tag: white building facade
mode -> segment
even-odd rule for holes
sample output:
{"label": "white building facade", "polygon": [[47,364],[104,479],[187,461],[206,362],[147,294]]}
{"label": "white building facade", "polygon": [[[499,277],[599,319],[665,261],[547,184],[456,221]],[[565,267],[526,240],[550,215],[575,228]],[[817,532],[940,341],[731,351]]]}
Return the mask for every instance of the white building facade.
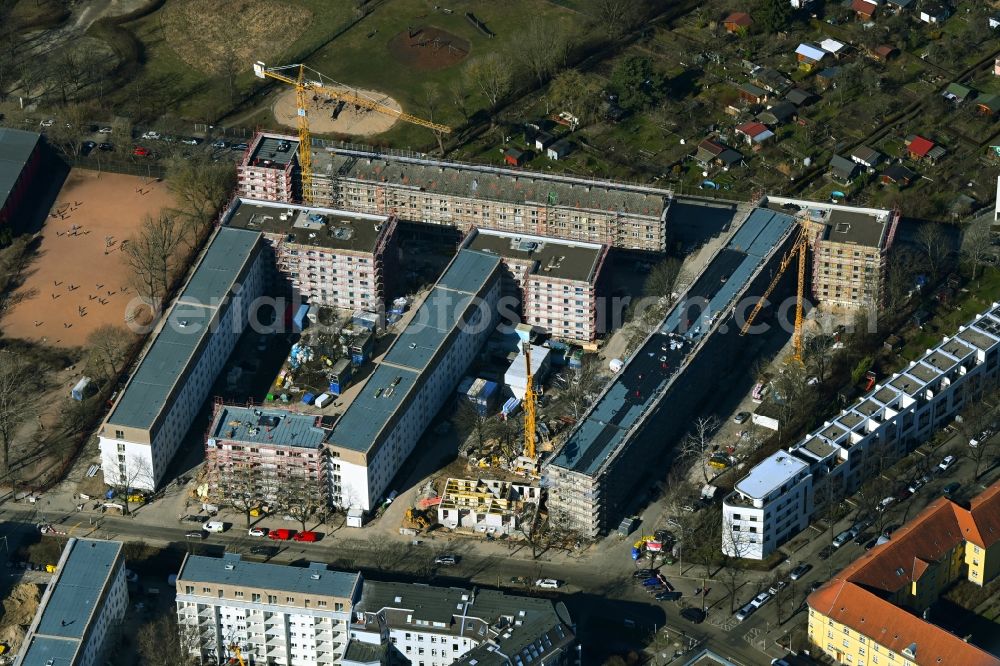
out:
{"label": "white building facade", "polygon": [[497,303],[500,295],[499,259],[484,253],[464,250],[458,253],[435,287],[418,309],[406,330],[396,339],[355,400],[342,415],[329,439],[331,500],[337,506],[371,510],[380,498],[389,492],[389,484],[413,450],[432,419],[454,391],[469,366],[495,328]]}
{"label": "white building facade", "polygon": [[[817,510],[856,491],[865,481],[954,419],[965,407],[997,384],[1000,352],[1000,304],[994,303],[991,308],[978,316],[883,383],[877,384],[871,391],[787,451],[774,454],[737,483],[734,492],[723,501],[723,551],[757,560],[768,557],[786,540],[806,527]],[[745,527],[756,525],[762,540],[752,548],[734,546],[745,542]],[[781,470],[775,469],[776,456],[786,456],[806,466],[787,464]],[[772,487],[766,492],[757,492],[754,479],[768,477]],[[758,518],[748,522],[743,516]]]}
{"label": "white building facade", "polygon": [[103,663],[111,642],[110,638],[123,620],[128,606],[128,596],[121,542],[70,538],[63,551],[52,579],[46,588],[14,666],[92,666]]}
{"label": "white building facade", "polygon": [[260,234],[239,229],[220,228],[178,299],[153,334],[153,338],[142,359],[99,431],[99,443],[105,482],[110,486],[131,489],[153,490],[159,485],[171,460],[246,326],[256,300],[263,292],[264,284]]}

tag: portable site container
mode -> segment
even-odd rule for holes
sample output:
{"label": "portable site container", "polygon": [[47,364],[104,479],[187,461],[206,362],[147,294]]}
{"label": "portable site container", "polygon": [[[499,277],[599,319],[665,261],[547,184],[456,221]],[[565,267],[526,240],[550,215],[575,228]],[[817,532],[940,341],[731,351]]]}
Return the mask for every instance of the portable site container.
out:
{"label": "portable site container", "polygon": [[74,400],[81,401],[85,398],[87,390],[92,382],[91,378],[84,376],[76,384],[71,391],[71,396]]}
{"label": "portable site container", "polygon": [[374,341],[374,337],[369,331],[358,335],[351,344],[349,349],[351,358],[351,362],[356,368],[366,363],[371,358]]}
{"label": "portable site container", "polygon": [[498,385],[494,382],[479,378],[465,377],[459,387],[459,393],[476,411],[479,415],[484,416],[490,413],[495,407],[499,394]]}
{"label": "portable site container", "polygon": [[318,396],[315,400],[315,406],[319,408],[323,408],[332,400],[332,396],[328,393],[324,392]]}
{"label": "portable site container", "polygon": [[351,362],[346,359],[339,359],[333,366],[329,374],[330,382],[329,387],[329,391],[333,396],[338,396],[349,387],[351,378],[353,373],[353,368]]}

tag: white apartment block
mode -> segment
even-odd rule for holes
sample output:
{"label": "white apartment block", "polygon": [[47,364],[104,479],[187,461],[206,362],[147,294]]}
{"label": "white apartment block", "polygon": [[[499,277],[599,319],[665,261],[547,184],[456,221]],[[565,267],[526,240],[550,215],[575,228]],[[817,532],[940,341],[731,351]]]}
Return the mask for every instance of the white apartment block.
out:
{"label": "white apartment block", "polygon": [[497,306],[501,288],[499,259],[489,254],[470,250],[460,250],[415,313],[409,325],[393,343],[360,392],[335,425],[326,447],[330,454],[331,501],[337,506],[372,510],[378,499],[390,491],[389,484],[419,441],[433,417],[453,394],[457,385],[495,327]]}
{"label": "white apartment block", "polygon": [[269,282],[272,292],[294,290],[310,303],[347,310],[369,309],[381,312],[387,293],[387,286],[398,273],[398,251],[396,239],[396,219],[390,216],[347,212],[328,208],[310,207],[238,198],[225,222],[228,226],[262,232],[268,253]]}
{"label": "white apartment block", "polygon": [[15,666],[91,666],[102,664],[119,625],[124,618],[128,605],[128,596],[121,542],[70,538],[61,554],[56,571],[44,592],[38,609],[24,639],[20,653],[14,662]]}
{"label": "white apartment block", "polygon": [[804,528],[817,510],[857,490],[866,478],[878,472],[883,462],[897,459],[952,420],[969,403],[997,384],[1000,352],[1000,302],[995,304],[887,380],[789,449],[770,456],[736,484],[734,492],[724,500],[722,549],[729,554],[756,559],[766,558],[784,542]]}
{"label": "white apartment block", "polygon": [[541,490],[539,486],[492,479],[470,479],[448,478],[437,510],[438,522],[448,529],[462,529],[482,534],[499,534],[512,535],[517,533],[526,503],[539,503]]}
{"label": "white apartment block", "polygon": [[133,489],[153,490],[160,484],[167,468],[216,378],[246,326],[251,309],[263,291],[264,279],[260,234],[240,229],[220,228],[177,299],[156,329],[141,361],[113,406],[98,432],[104,478],[108,485]]}
{"label": "white apartment block", "polygon": [[238,646],[246,663],[282,666],[326,666],[339,663],[347,647],[352,607],[360,595],[362,580],[360,574],[332,571],[322,564],[299,567],[256,563],[242,560],[239,554],[228,553],[220,558],[187,555],[176,580],[176,603],[181,646],[189,654],[223,663],[235,655],[230,646]]}
{"label": "white apartment block", "polygon": [[247,663],[281,666],[409,663],[415,666],[442,666],[453,663],[482,664],[553,664],[578,663],[575,635],[566,606],[543,599],[509,596],[498,592],[367,581],[360,574],[333,571],[321,564],[298,567],[243,561],[239,554],[227,554],[220,558],[187,555],[177,579],[177,611],[181,644],[186,653],[223,663],[234,655],[236,645]]}
{"label": "white apartment block", "polygon": [[521,321],[547,331],[557,339],[586,344],[594,341],[599,333],[598,298],[603,287],[602,274],[609,247],[605,245],[483,229],[472,229],[461,247],[497,254],[505,265],[503,294],[516,296],[520,309]]}

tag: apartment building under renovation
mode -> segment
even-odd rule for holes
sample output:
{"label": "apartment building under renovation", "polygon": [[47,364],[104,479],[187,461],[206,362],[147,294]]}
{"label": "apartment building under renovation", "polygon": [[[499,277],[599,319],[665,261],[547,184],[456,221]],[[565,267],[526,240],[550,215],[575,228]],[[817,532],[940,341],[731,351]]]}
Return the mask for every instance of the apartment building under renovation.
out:
{"label": "apartment building under renovation", "polygon": [[461,246],[497,255],[505,266],[503,285],[504,296],[516,296],[520,307],[521,321],[547,331],[556,338],[584,344],[594,342],[600,330],[598,299],[604,286],[603,271],[608,251],[608,245],[473,228]]}
{"label": "apartment building under renovation", "polygon": [[395,217],[354,213],[332,209],[240,199],[234,203],[227,225],[262,232],[272,261],[265,262],[270,267],[269,284],[273,293],[289,290],[296,291],[311,303],[348,310],[367,309],[379,310],[384,304],[392,277],[397,273],[398,255]]}
{"label": "apartment building under renovation", "polygon": [[286,202],[297,201],[301,199],[297,158],[298,141],[297,137],[264,133],[257,133],[237,167],[237,177],[238,189],[241,195],[251,199]]}
{"label": "apartment building under renovation", "polygon": [[894,210],[854,207],[769,196],[766,203],[768,207],[794,216],[810,239],[812,255],[811,281],[813,297],[817,302],[836,307],[877,310],[884,303],[888,257],[900,218],[900,211]]}
{"label": "apartment building under renovation", "polygon": [[[465,232],[474,227],[596,243],[625,248],[661,252],[666,249],[666,219],[673,192],[660,188],[561,175],[435,160],[426,157],[318,146],[313,147],[312,201],[317,205],[377,215],[397,215],[401,220],[456,227]],[[239,182],[239,196],[277,201],[295,201],[292,170],[268,180],[270,166],[251,166],[260,161],[260,145],[291,145],[289,152],[279,154],[291,160],[298,146],[295,137],[264,134],[249,147]]]}
{"label": "apartment building under renovation", "polygon": [[245,502],[251,494],[254,500],[264,504],[282,500],[303,502],[309,499],[327,503],[327,456],[322,448],[332,430],[332,417],[296,413],[287,410],[226,405],[216,401],[205,447],[206,469],[211,492],[228,501],[235,495]]}
{"label": "apartment building under renovation", "polygon": [[539,486],[493,479],[469,479],[449,478],[437,508],[438,522],[449,529],[462,529],[483,534],[496,534],[515,535],[519,529],[523,515],[529,504],[538,505],[541,491]]}

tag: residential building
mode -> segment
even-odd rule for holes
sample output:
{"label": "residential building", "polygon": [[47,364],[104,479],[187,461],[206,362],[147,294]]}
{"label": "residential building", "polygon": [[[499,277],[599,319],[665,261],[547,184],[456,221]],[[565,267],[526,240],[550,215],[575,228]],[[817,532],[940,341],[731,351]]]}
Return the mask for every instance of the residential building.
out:
{"label": "residential building", "polygon": [[571,619],[564,604],[546,599],[509,595],[492,590],[365,581],[360,601],[354,608],[351,628],[352,644],[388,649],[390,662],[443,666],[454,664],[469,666],[507,666],[519,664],[545,666],[579,664],[579,652]]}
{"label": "residential building", "polygon": [[346,310],[370,309],[379,311],[383,308],[394,276],[398,274],[397,221],[391,216],[348,212],[334,209],[240,199],[235,202],[225,223],[229,226],[262,232],[266,243],[269,292],[290,291],[298,292],[309,303]]}
{"label": "residential building", "polygon": [[182,649],[190,654],[224,664],[234,655],[233,646],[238,646],[247,663],[266,663],[278,666],[326,666],[340,663],[350,639],[351,612],[360,597],[363,580],[360,574],[329,570],[325,564],[313,563],[306,568],[244,561],[239,554],[227,553],[222,558],[187,555],[177,575],[176,588],[176,608]]}
{"label": "residential building", "polygon": [[548,489],[547,506],[550,518],[590,539],[617,527],[626,510],[634,505],[634,488],[664,451],[690,427],[687,415],[699,409],[714,384],[702,381],[705,376],[723,376],[746,347],[732,318],[734,305],[750,295],[758,296],[770,281],[774,263],[791,241],[796,228],[795,218],[782,212],[758,208],[736,224],[740,227],[667,313],[665,317],[578,420],[573,429],[542,466],[542,486]]}
{"label": "residential building", "polygon": [[807,598],[809,640],[819,650],[838,663],[862,666],[885,664],[961,664],[965,666],[1000,666],[1000,658],[965,637],[954,634],[935,623],[935,612],[930,607],[947,587],[959,579],[965,579],[982,586],[994,578],[1000,570],[1000,483],[995,483],[965,507],[945,498],[936,499],[908,523],[894,532],[889,540],[861,556]]}
{"label": "residential building", "polygon": [[297,157],[298,139],[292,136],[257,132],[237,168],[237,191],[239,196],[249,199],[282,202],[297,201],[301,199]]}
{"label": "residential building", "polygon": [[519,529],[526,503],[539,504],[541,491],[540,486],[492,479],[468,479],[448,478],[437,509],[438,523],[447,528],[468,530],[476,533],[514,535]]}
{"label": "residential building", "polygon": [[820,65],[827,54],[826,51],[814,45],[804,43],[800,43],[795,52],[799,67],[804,70],[810,71]]}
{"label": "residential building", "polygon": [[852,11],[854,11],[858,19],[866,21],[870,21],[874,16],[878,8],[878,4],[872,0],[852,0],[851,7]]}
{"label": "residential building", "polygon": [[767,101],[769,96],[768,91],[761,87],[749,82],[745,82],[739,86],[740,98],[751,104],[762,104]]}
{"label": "residential building", "polygon": [[774,138],[774,134],[767,126],[760,122],[746,122],[736,127],[736,133],[746,138],[747,144],[751,146],[754,150],[760,150],[765,143]]}
{"label": "residential building", "polygon": [[[457,227],[464,232],[476,227],[605,244],[617,247],[663,252],[666,248],[666,214],[674,193],[660,188],[579,177],[445,161],[411,154],[326,147],[316,140],[312,153],[313,205],[376,215],[396,215],[400,220]],[[272,188],[265,190],[248,190],[241,184],[239,192],[243,197],[276,201],[297,201],[295,190]],[[265,135],[291,144],[290,154],[297,150],[296,140],[292,136]],[[549,144],[537,148],[544,153]]]}
{"label": "residential building", "polygon": [[264,292],[264,273],[261,233],[222,226],[218,229],[177,299],[164,316],[137,367],[118,397],[98,432],[104,478],[108,485],[130,489],[153,490],[159,485],[169,464],[246,325],[255,300]]}
{"label": "residential building", "polygon": [[875,168],[881,161],[883,156],[877,151],[864,144],[855,148],[851,153],[851,160],[869,169]]}
{"label": "residential building", "polygon": [[[893,244],[901,212],[895,210],[855,207],[768,196],[766,205],[785,212],[792,211],[809,236],[812,252],[812,292],[816,300],[829,306],[855,309],[880,307],[885,297],[885,278],[889,253]],[[845,159],[846,165],[857,166],[852,162]]]}
{"label": "residential building", "polygon": [[457,385],[495,327],[501,290],[500,259],[495,255],[476,250],[460,249],[415,314],[408,327],[397,337],[354,400],[342,414],[329,438],[331,499],[336,506],[371,510],[379,499],[390,490],[389,484],[413,450],[433,417],[453,394]]}
{"label": "residential building", "polygon": [[14,662],[15,666],[92,666],[105,663],[105,659],[128,608],[128,596],[121,542],[71,538],[67,542],[56,566],[56,570],[44,591],[37,610],[24,638],[20,652]]}
{"label": "residential building", "polygon": [[851,160],[847,159],[840,155],[835,154],[831,157],[830,166],[830,173],[835,181],[845,184],[850,184],[854,179],[858,171],[858,166]]}
{"label": "residential building", "polygon": [[951,10],[949,6],[942,2],[936,2],[932,0],[922,4],[919,11],[919,17],[922,22],[933,24],[937,24],[946,20],[951,14]]}
{"label": "residential building", "polygon": [[323,416],[297,413],[284,409],[232,406],[216,402],[205,446],[205,467],[211,494],[226,500],[235,497],[245,502],[251,496],[262,504],[290,498],[307,498],[321,500],[325,506],[328,492],[328,461],[323,447],[332,430],[333,420]]}
{"label": "residential building", "polygon": [[177,613],[182,645],[189,654],[221,663],[233,656],[235,645],[248,663],[266,663],[282,666],[407,663],[440,666],[453,663],[495,665],[516,663],[550,665],[575,663],[578,653],[573,625],[564,604],[544,599],[510,596],[496,591],[368,581],[357,573],[334,571],[319,563],[298,567],[244,561],[239,554],[226,554],[221,558],[187,555],[177,578]]}
{"label": "residential building", "polygon": [[593,343],[603,328],[598,306],[605,287],[604,267],[609,248],[603,244],[567,241],[551,238],[473,228],[461,247],[498,256],[504,265],[502,293],[517,298],[522,322],[548,331],[554,338],[585,344]]}
{"label": "residential building", "polygon": [[896,185],[901,188],[908,186],[917,176],[917,174],[903,165],[899,164],[893,164],[886,168],[881,175],[881,183]]}
{"label": "residential building", "polygon": [[747,32],[753,24],[753,20],[749,14],[745,12],[733,12],[724,19],[722,23],[725,29],[728,33],[737,33],[742,34]]}
{"label": "residential building", "polygon": [[23,213],[24,198],[41,162],[41,141],[38,133],[0,127],[0,226],[12,223],[19,214]]}
{"label": "residential building", "polygon": [[775,453],[737,482],[734,491],[723,501],[723,550],[731,555],[763,560],[805,527],[819,510],[857,490],[864,481],[879,470],[883,460],[896,460],[948,423],[970,403],[980,398],[987,387],[996,386],[1000,362],[1000,303],[996,303],[905,368],[874,388],[786,451]]}

